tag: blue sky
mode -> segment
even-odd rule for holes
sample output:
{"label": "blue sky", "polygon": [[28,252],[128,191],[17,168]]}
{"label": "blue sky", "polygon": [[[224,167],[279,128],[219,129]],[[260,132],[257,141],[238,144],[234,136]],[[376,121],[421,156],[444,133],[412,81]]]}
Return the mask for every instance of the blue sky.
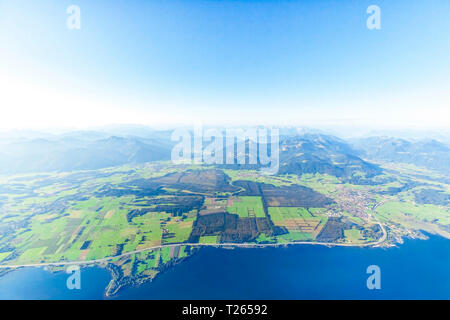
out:
{"label": "blue sky", "polygon": [[[0,128],[16,128],[58,126],[84,127],[118,123],[137,123],[155,125],[174,125],[201,122],[208,124],[330,125],[388,127],[450,127],[450,2],[446,0],[332,1],[326,0],[302,1],[106,1],[62,0],[44,1],[0,0],[0,103],[3,115],[0,120]],[[81,8],[81,30],[68,30],[66,26],[67,8],[72,3]],[[372,3],[381,8],[381,30],[368,30],[366,26],[367,8]]]}

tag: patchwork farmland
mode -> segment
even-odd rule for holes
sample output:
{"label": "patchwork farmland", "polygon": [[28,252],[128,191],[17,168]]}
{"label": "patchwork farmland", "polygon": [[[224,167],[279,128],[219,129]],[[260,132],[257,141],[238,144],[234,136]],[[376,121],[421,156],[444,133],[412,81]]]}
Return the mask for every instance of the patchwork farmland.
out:
{"label": "patchwork farmland", "polygon": [[[0,262],[1,266],[59,262],[88,261],[107,259],[104,265],[114,277],[107,291],[112,295],[123,286],[150,280],[167,268],[186,259],[198,250],[188,244],[213,245],[223,243],[246,244],[280,244],[302,242],[359,245],[374,243],[384,235],[375,217],[390,227],[391,234],[409,234],[418,228],[448,236],[449,208],[438,204],[446,200],[443,194],[430,191],[407,190],[395,196],[385,194],[386,186],[380,185],[361,187],[343,183],[326,175],[291,175],[268,177],[251,170],[221,170],[216,168],[153,163],[137,166],[127,166],[80,172],[1,177],[0,200]],[[413,203],[414,195],[421,203],[431,198],[437,204]]]}

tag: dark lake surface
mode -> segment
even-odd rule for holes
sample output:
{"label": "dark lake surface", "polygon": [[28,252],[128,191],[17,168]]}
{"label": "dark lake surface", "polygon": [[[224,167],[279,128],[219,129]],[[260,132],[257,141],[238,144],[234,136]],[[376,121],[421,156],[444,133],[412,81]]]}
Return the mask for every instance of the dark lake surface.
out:
{"label": "dark lake surface", "polygon": [[[168,270],[156,278],[153,282],[123,290],[115,299],[450,299],[450,240],[430,235],[430,240],[408,240],[397,248],[383,249],[379,248],[329,247],[306,245],[291,246],[286,248],[232,249],[203,248],[195,255],[184,262]],[[94,267],[82,269],[81,276],[81,290],[68,290],[66,286],[67,274],[63,272],[52,273],[41,268],[25,268],[7,274],[0,278],[0,299],[104,299],[103,292],[110,278],[106,270]],[[369,265],[378,265],[381,271],[381,290],[369,290],[365,284],[369,275],[365,271]]]}

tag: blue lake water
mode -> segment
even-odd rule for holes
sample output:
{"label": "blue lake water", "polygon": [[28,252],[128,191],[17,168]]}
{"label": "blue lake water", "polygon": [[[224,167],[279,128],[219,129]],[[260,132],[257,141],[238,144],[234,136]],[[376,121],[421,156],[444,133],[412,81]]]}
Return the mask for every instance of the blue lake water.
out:
{"label": "blue lake water", "polygon": [[[292,246],[285,248],[239,249],[232,250],[212,248],[202,248],[199,253],[157,277],[153,282],[123,290],[115,299],[450,299],[450,241],[441,237],[431,236],[429,240],[408,240],[397,248],[383,249],[379,248],[327,247],[306,245]],[[40,268],[26,268],[12,272],[0,278],[0,299],[104,299],[103,292],[110,278],[106,270],[94,267],[82,269],[81,275],[82,290],[67,290],[66,285],[67,273],[51,273]],[[369,290],[365,284],[369,276],[365,271],[369,265],[378,265],[381,270],[381,290]]]}

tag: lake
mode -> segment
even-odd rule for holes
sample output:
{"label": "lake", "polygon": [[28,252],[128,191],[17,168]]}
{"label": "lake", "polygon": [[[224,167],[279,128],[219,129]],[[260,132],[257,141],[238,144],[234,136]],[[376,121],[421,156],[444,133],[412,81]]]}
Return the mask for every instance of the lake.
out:
{"label": "lake", "polygon": [[[153,282],[123,290],[115,299],[450,299],[450,240],[431,235],[429,240],[406,240],[404,244],[396,248],[387,248],[328,247],[309,245],[300,245],[283,248],[235,249],[202,248],[196,255],[158,276]],[[63,272],[52,273],[41,268],[25,268],[7,274],[0,278],[0,299],[104,299],[103,292],[110,278],[106,270],[95,267],[81,269],[81,290],[67,290],[66,285],[67,274]],[[369,274],[365,272],[369,265],[378,265],[381,271],[381,290],[368,290],[366,283]]]}

